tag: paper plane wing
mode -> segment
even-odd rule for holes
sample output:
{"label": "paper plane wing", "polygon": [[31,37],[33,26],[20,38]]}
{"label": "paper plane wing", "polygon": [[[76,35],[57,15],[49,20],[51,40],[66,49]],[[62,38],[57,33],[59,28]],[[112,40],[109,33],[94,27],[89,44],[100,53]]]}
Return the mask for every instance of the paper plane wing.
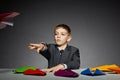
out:
{"label": "paper plane wing", "polygon": [[22,74],[28,75],[32,75],[45,76],[46,74],[47,73],[39,69],[34,70],[30,69],[27,70],[23,72],[25,73]]}
{"label": "paper plane wing", "polygon": [[20,14],[21,13],[15,12],[8,12],[10,13],[6,13],[0,14],[0,29],[2,29],[6,27],[7,25],[12,26],[13,26],[13,22],[12,22],[14,17]]}
{"label": "paper plane wing", "polygon": [[113,67],[109,68],[109,69],[118,74],[120,74],[120,67]]}
{"label": "paper plane wing", "polygon": [[68,77],[73,77],[71,78],[75,77],[78,77],[79,76],[78,73],[75,72],[71,70],[59,70],[54,73],[55,76]]}
{"label": "paper plane wing", "polygon": [[102,70],[97,69],[96,69],[93,75],[104,75],[106,74],[101,71]]}
{"label": "paper plane wing", "polygon": [[105,72],[110,72],[112,70],[108,69],[112,67],[117,67],[118,69],[119,66],[115,64],[110,64],[112,65],[103,65],[91,68],[90,67],[91,71],[96,71],[94,70],[98,69]]}
{"label": "paper plane wing", "polygon": [[22,73],[27,70],[29,69],[36,70],[37,68],[33,66],[26,66],[18,68],[12,71],[15,73]]}
{"label": "paper plane wing", "polygon": [[86,75],[92,75],[92,73],[88,67],[86,70],[85,68],[85,70],[81,72],[81,74]]}

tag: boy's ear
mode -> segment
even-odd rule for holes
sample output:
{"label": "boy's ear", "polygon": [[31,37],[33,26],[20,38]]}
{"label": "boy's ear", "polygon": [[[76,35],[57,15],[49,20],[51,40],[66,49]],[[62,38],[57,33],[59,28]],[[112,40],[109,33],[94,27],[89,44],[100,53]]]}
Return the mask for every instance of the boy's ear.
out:
{"label": "boy's ear", "polygon": [[72,38],[72,37],[73,36],[69,35],[67,42],[70,42]]}

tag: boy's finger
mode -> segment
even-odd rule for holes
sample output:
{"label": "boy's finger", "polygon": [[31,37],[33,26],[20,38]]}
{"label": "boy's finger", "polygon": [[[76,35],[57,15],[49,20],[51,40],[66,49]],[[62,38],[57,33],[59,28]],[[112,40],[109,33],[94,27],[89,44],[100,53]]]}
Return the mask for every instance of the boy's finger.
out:
{"label": "boy's finger", "polygon": [[37,48],[37,53],[39,53],[41,49],[42,48]]}
{"label": "boy's finger", "polygon": [[31,50],[36,48],[37,47],[28,46],[29,50],[30,48]]}
{"label": "boy's finger", "polygon": [[30,46],[36,46],[37,44],[30,43]]}
{"label": "boy's finger", "polygon": [[41,45],[39,44],[34,44],[32,42],[29,46],[35,47],[39,47]]}
{"label": "boy's finger", "polygon": [[43,71],[45,72],[52,72],[54,70],[50,69],[46,69],[46,70]]}

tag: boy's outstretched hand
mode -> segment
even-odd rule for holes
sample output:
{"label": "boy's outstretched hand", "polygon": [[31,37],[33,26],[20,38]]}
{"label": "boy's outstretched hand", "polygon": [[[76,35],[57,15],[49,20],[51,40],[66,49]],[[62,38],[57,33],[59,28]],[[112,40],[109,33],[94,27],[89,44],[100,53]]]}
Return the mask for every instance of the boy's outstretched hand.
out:
{"label": "boy's outstretched hand", "polygon": [[28,47],[30,50],[31,50],[35,49],[38,54],[40,52],[38,51],[44,50],[42,49],[46,46],[43,44],[38,44],[30,43]]}
{"label": "boy's outstretched hand", "polygon": [[59,70],[63,70],[64,69],[64,65],[60,64],[56,66],[48,69],[44,70],[44,72],[55,72]]}

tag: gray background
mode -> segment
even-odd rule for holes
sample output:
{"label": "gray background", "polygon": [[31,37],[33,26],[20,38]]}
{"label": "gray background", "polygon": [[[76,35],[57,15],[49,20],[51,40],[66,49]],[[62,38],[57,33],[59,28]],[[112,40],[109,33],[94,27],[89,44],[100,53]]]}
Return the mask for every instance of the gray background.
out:
{"label": "gray background", "polygon": [[13,11],[20,12],[20,15],[14,18],[14,26],[12,27],[8,26],[5,28],[0,30],[0,68],[15,68],[25,66],[35,66],[41,68],[46,68],[47,66],[47,60],[42,56],[38,54],[37,55],[35,51],[30,51],[27,46],[32,42],[33,43],[39,43],[43,41],[49,43],[54,43],[53,35],[53,31],[54,27],[58,24],[64,23],[70,26],[72,30],[72,34],[73,38],[71,42],[68,44],[70,44],[79,48],[80,49],[81,63],[81,67],[90,67],[107,64],[115,64],[120,65],[119,57],[120,55],[120,6],[118,0],[0,0],[0,13],[3,13]]}

